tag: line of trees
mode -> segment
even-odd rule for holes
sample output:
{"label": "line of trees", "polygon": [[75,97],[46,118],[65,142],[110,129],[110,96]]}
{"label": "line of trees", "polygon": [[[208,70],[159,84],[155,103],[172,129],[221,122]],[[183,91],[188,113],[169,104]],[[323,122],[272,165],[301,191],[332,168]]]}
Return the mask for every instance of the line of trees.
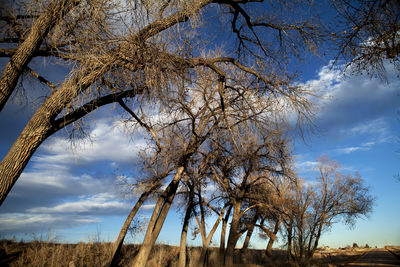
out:
{"label": "line of trees", "polygon": [[[113,2],[102,0],[80,1],[33,1],[27,4],[18,2],[14,8],[6,7],[2,10],[9,12],[1,17],[2,28],[0,42],[4,44],[0,51],[1,57],[11,57],[1,77],[0,104],[1,110],[17,87],[17,82],[23,74],[33,77],[50,89],[7,154],[0,163],[0,204],[5,199],[35,151],[49,136],[71,124],[79,125],[79,120],[99,107],[112,103],[121,103],[125,99],[142,102],[148,101],[157,104],[168,99],[163,95],[184,82],[188,85],[197,80],[196,73],[201,69],[211,72],[220,79],[236,81],[236,71],[244,73],[252,80],[250,86],[262,92],[284,96],[290,102],[297,103],[299,98],[304,97],[303,90],[290,85],[285,65],[292,51],[306,50],[316,46],[318,36],[313,26],[302,22],[286,23],[267,17],[259,22],[258,15],[251,16],[252,8],[247,9],[249,4],[259,0],[231,1],[211,0],[137,1]],[[202,28],[202,14],[214,8],[230,23],[233,34],[230,39],[235,44],[225,51],[220,49],[221,43],[210,44],[207,34],[200,35]],[[61,64],[67,64],[71,71],[60,84],[52,81],[29,64],[34,57],[49,57]],[[271,47],[268,38],[280,38],[280,45]],[[305,106],[301,106],[298,113],[305,114]]]}
{"label": "line of trees", "polygon": [[[186,266],[186,240],[190,223],[195,223],[202,240],[202,249],[197,265],[202,267],[211,240],[219,224],[223,223],[220,241],[221,262],[227,266],[233,266],[234,252],[240,237],[246,235],[241,255],[246,255],[246,250],[255,228],[260,230],[268,237],[267,255],[271,255],[271,250],[279,231],[287,238],[288,258],[305,265],[315,252],[322,233],[333,223],[343,218],[348,223],[352,223],[357,217],[369,214],[374,200],[369,194],[360,177],[341,174],[336,163],[325,158],[320,159],[320,176],[315,184],[304,184],[294,174],[288,135],[289,125],[283,115],[281,100],[250,89],[246,73],[237,72],[235,81],[226,81],[210,73],[200,72],[195,82],[182,94],[182,88],[178,87],[163,95],[165,102],[159,105],[155,116],[136,115],[130,108],[126,107],[136,123],[143,126],[149,134],[149,146],[142,156],[142,162],[144,179],[133,185],[136,190],[140,187],[145,188],[130,214],[136,213],[150,191],[154,190],[156,202],[142,245],[131,265],[144,266],[156,241],[175,196],[180,196],[184,214],[181,235],[179,265]],[[207,234],[206,225],[208,215],[213,213],[216,220]],[[119,236],[124,236],[134,216],[129,216]],[[114,248],[120,247],[124,238],[119,238]],[[113,262],[117,262],[118,251],[116,249]]]}
{"label": "line of trees", "polygon": [[[338,58],[345,56],[361,70],[381,70],[385,58],[397,64],[399,51],[399,8],[394,1],[361,1],[355,6],[346,1],[331,1],[345,23],[335,31],[325,28],[325,22],[303,13],[307,8],[297,8],[299,3],[273,2],[264,3],[260,0],[146,0],[117,1],[95,0],[35,0],[27,3],[20,1],[11,6],[2,6],[0,38],[0,56],[9,58],[0,81],[0,112],[18,88],[22,77],[32,77],[49,89],[24,129],[0,164],[0,205],[4,201],[37,148],[53,134],[67,127],[78,130],[81,119],[101,107],[116,102],[148,135],[148,150],[142,156],[142,173],[133,186],[140,196],[127,219],[116,242],[114,256],[118,253],[130,224],[145,200],[151,196],[157,199],[142,246],[134,261],[133,266],[144,266],[174,199],[177,195],[185,207],[180,252],[180,267],[185,265],[186,238],[189,224],[195,220],[202,238],[203,249],[199,262],[201,266],[216,227],[222,222],[220,251],[226,266],[232,266],[234,250],[240,237],[245,235],[244,255],[255,229],[260,229],[268,239],[266,254],[270,253],[279,232],[286,237],[289,257],[305,263],[315,251],[322,232],[340,217],[351,223],[357,216],[366,214],[371,210],[372,200],[359,177],[341,175],[331,161],[321,160],[319,180],[314,184],[302,182],[294,173],[290,150],[291,128],[293,117],[301,125],[312,119],[311,92],[294,84],[289,64],[321,49],[323,41],[339,42]],[[66,64],[70,71],[61,83],[53,82],[31,64],[32,58],[50,58],[60,64]],[[218,21],[204,19],[215,11],[227,26],[220,30],[226,44],[209,29],[218,26]],[[205,221],[211,212],[217,219],[210,232],[206,232]]]}

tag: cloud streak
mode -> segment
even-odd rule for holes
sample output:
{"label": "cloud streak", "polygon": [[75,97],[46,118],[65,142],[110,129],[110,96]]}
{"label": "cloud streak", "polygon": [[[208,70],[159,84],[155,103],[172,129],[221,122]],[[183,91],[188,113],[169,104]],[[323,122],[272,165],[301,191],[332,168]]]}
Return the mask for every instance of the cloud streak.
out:
{"label": "cloud streak", "polygon": [[[32,158],[29,168],[24,171],[0,210],[0,233],[20,232],[27,233],[38,231],[46,231],[50,229],[63,229],[88,224],[101,222],[101,216],[127,215],[133,203],[124,200],[120,191],[116,184],[119,166],[133,164],[139,153],[145,146],[146,142],[141,135],[131,137],[127,134],[123,124],[107,118],[98,121],[90,133],[93,142],[89,143],[83,139],[74,140],[76,149],[72,149],[68,139],[60,137],[53,137],[41,147],[37,155]],[[146,204],[143,209],[153,208],[152,204]]]}
{"label": "cloud streak", "polygon": [[[322,132],[332,133],[336,134],[339,132],[343,134],[347,132],[354,133],[366,132],[372,129],[371,126],[377,126],[383,123],[382,117],[388,115],[395,115],[398,108],[400,81],[397,79],[391,79],[389,84],[385,83],[378,79],[365,76],[353,76],[345,77],[341,71],[341,67],[324,66],[319,72],[317,79],[311,80],[303,84],[305,86],[320,92],[322,92],[319,98],[315,99],[318,106],[319,106],[316,123]],[[389,71],[388,75],[395,77],[395,70],[389,66]],[[371,125],[366,124],[355,126],[361,122],[365,123],[366,118],[370,121]],[[381,128],[376,127],[375,131]]]}

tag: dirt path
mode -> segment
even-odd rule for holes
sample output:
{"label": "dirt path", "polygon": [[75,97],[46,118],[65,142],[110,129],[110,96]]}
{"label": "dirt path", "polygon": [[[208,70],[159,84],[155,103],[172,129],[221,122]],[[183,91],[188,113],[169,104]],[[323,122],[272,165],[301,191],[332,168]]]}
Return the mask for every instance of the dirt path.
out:
{"label": "dirt path", "polygon": [[384,249],[371,249],[371,250],[354,262],[350,263],[349,262],[346,266],[362,267],[369,266],[387,267],[396,266],[400,266],[400,260],[396,258],[393,254]]}

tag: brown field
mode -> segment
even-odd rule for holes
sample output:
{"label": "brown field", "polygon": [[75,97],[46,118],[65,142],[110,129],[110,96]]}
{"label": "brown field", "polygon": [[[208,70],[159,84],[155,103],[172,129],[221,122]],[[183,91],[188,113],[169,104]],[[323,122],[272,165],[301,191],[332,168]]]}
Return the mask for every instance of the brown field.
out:
{"label": "brown field", "polygon": [[400,259],[400,246],[385,246],[386,251],[387,250],[394,255],[399,259]]}
{"label": "brown field", "polygon": [[[67,244],[35,241],[27,243],[23,242],[16,242],[8,240],[0,240],[0,266],[77,266],[105,266],[110,259],[112,243],[89,243]],[[318,251],[312,261],[312,266],[341,266],[358,258],[369,250],[367,249],[331,249]],[[235,256],[235,260],[236,266],[296,266],[295,264],[287,261],[285,257],[286,251],[275,249],[271,258],[266,257],[263,250],[249,249],[246,256],[248,260],[246,264],[243,263],[243,259],[238,250]],[[175,266],[178,258],[178,247],[166,245],[156,245],[153,249],[147,266]],[[124,245],[122,249],[122,254],[120,259],[119,266],[128,266],[130,261],[138,251],[139,245]],[[217,248],[210,248],[207,258],[207,266],[221,266]],[[200,253],[200,248],[196,247],[188,248],[188,259],[187,266],[195,266],[196,260]],[[400,248],[392,247],[392,250],[398,253]]]}

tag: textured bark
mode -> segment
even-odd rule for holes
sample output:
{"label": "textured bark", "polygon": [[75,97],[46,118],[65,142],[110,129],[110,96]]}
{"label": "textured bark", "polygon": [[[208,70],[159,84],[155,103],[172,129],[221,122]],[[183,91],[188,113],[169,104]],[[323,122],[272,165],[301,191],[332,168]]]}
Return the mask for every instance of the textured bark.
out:
{"label": "textured bark", "polygon": [[0,206],[4,200],[26,166],[35,151],[45,139],[55,132],[53,123],[58,114],[80,94],[85,90],[97,79],[100,72],[95,69],[91,71],[82,70],[80,77],[86,77],[83,79],[75,78],[71,79],[67,82],[52,95],[39,107],[13,145],[0,164]]}
{"label": "textured bark", "polygon": [[168,213],[170,207],[174,198],[179,184],[184,167],[179,167],[177,172],[174,177],[157,202],[148,226],[143,242],[139,251],[131,265],[135,267],[139,267],[146,266],[151,250],[156,241]]}
{"label": "textured bark", "polygon": [[22,44],[18,48],[9,61],[4,70],[0,82],[0,111],[3,109],[6,103],[16,86],[19,78],[24,69],[30,61],[35,53],[40,47],[47,34],[70,9],[80,2],[77,0],[66,0],[62,1],[52,0],[46,10],[39,17],[31,29],[30,33]]}
{"label": "textured bark", "polygon": [[[35,151],[45,139],[55,132],[58,125],[53,124],[55,119],[65,107],[72,103],[71,102],[91,85],[100,77],[114,66],[121,64],[125,66],[127,64],[119,62],[112,56],[115,51],[111,51],[110,54],[98,59],[91,65],[86,62],[89,70],[83,69],[79,74],[69,80],[50,97],[45,102],[35,113],[0,164],[0,205],[1,205],[22,172]],[[189,17],[197,12],[212,1],[209,0],[202,0],[189,13],[182,11],[165,18],[162,22],[157,21],[147,26],[130,39],[134,40],[138,40],[142,41],[153,36],[178,23],[187,21]],[[57,1],[57,3],[70,3],[77,4],[79,1],[64,0],[66,1]],[[4,97],[8,94],[0,92]],[[133,67],[132,71],[138,70]],[[66,125],[61,121],[61,125]]]}
{"label": "textured bark", "polygon": [[118,261],[117,263],[119,253],[128,230],[131,223],[137,212],[144,202],[153,191],[156,187],[157,188],[158,184],[156,184],[144,191],[141,195],[133,208],[127,218],[125,222],[120,231],[119,235],[117,239],[114,243],[114,248],[112,256],[112,259],[109,266],[111,267],[118,266]]}

